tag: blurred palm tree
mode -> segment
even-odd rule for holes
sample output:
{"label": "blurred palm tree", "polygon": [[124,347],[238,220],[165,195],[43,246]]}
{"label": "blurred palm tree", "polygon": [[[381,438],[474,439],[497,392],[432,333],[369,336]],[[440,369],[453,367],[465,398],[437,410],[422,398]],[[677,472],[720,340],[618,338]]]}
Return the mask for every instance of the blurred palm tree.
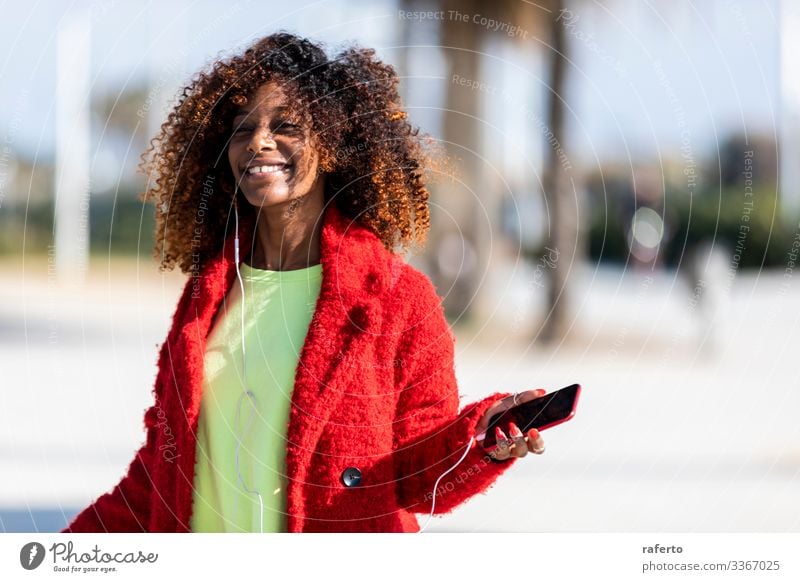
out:
{"label": "blurred palm tree", "polygon": [[[558,19],[564,7],[563,0],[544,0],[537,3],[514,0],[496,0],[492,2],[477,0],[401,0],[401,10],[442,11],[444,17],[438,18],[440,46],[448,62],[448,73],[468,79],[481,80],[480,66],[485,43],[490,35],[497,37],[503,33],[471,22],[474,15],[519,27],[530,35],[504,35],[505,42],[522,43],[531,50],[546,50],[549,59],[548,106],[545,118],[551,135],[549,140],[564,147],[564,92],[567,57],[567,45],[563,25]],[[477,268],[463,269],[455,280],[445,281],[434,264],[432,274],[439,286],[449,290],[443,302],[448,313],[461,315],[466,312],[478,288],[489,254],[492,234],[482,216],[485,205],[491,214],[499,207],[498,196],[485,187],[476,150],[480,139],[481,108],[482,92],[467,90],[449,81],[446,85],[446,105],[443,114],[443,139],[451,155],[461,162],[459,171],[466,188],[480,192],[480,202],[467,192],[447,192],[437,198],[437,205],[452,216],[466,242],[477,256]],[[570,175],[560,162],[558,151],[547,146],[544,164],[543,187],[548,213],[547,245],[558,252],[559,259],[550,273],[547,290],[548,308],[547,316],[539,338],[550,341],[558,341],[566,332],[569,312],[564,290],[568,283],[569,269],[576,251],[578,231],[576,199]],[[449,234],[441,228],[430,234],[434,248]],[[467,19],[451,17],[455,13],[466,15]],[[533,133],[540,133],[540,128],[532,128]]]}

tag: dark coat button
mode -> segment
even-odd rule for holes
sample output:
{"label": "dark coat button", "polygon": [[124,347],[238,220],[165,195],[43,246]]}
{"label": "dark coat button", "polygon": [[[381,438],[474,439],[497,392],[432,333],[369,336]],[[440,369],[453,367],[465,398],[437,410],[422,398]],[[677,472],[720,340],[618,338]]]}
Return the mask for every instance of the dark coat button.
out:
{"label": "dark coat button", "polygon": [[347,467],[343,472],[341,476],[341,480],[346,487],[354,487],[360,484],[362,475],[360,469],[353,467]]}

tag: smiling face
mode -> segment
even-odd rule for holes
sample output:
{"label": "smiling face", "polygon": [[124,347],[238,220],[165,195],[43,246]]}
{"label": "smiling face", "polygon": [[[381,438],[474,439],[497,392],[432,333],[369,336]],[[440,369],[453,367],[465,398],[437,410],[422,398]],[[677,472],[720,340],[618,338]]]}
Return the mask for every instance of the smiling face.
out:
{"label": "smiling face", "polygon": [[233,120],[228,151],[228,158],[236,182],[250,204],[257,208],[280,207],[307,195],[323,197],[323,176],[318,170],[319,156],[308,124],[299,119],[288,105],[286,95],[277,83],[269,82],[260,87],[239,110]]}

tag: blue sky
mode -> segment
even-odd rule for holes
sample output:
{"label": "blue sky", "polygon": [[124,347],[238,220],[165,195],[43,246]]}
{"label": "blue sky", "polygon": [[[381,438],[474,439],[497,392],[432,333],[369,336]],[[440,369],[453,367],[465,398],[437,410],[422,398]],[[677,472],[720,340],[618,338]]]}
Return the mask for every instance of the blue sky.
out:
{"label": "blue sky", "polygon": [[[658,3],[612,0],[604,2],[568,2],[576,18],[569,30],[574,54],[568,89],[570,138],[582,157],[653,156],[681,145],[676,120],[679,109],[691,131],[696,149],[710,151],[727,133],[740,131],[773,133],[778,117],[780,46],[777,0],[756,3],[731,1]],[[178,0],[170,2],[63,2],[45,0],[4,5],[0,29],[6,50],[0,59],[0,135],[13,134],[13,147],[29,155],[51,156],[54,127],[53,97],[56,77],[55,32],[63,16],[82,9],[92,14],[92,85],[97,91],[118,90],[146,79],[172,92],[195,71],[219,55],[281,27],[335,45],[351,39],[375,48],[389,61],[397,59],[400,38],[396,3],[359,1],[229,2]],[[537,108],[545,106],[543,58],[530,48],[541,44],[531,41],[503,53],[502,57],[490,46],[485,75]],[[488,101],[486,118],[506,133],[506,143],[529,143],[528,151],[537,151],[526,136],[529,131],[509,109]],[[427,48],[413,60],[412,75],[449,76],[446,63]],[[408,103],[434,107],[441,102],[441,85],[407,83]],[[411,115],[435,134],[435,112],[419,110]],[[424,95],[410,89],[423,86]]]}

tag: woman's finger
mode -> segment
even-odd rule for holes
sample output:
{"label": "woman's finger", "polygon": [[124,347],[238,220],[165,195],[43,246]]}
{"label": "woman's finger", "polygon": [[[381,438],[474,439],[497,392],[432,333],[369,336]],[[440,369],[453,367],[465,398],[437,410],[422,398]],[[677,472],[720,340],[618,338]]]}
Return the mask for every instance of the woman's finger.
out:
{"label": "woman's finger", "polygon": [[528,431],[527,436],[527,444],[530,451],[536,454],[540,454],[544,453],[545,449],[545,445],[543,440],[538,430],[533,428]]}
{"label": "woman's finger", "polygon": [[517,393],[516,398],[512,397],[509,397],[508,402],[508,407],[510,408],[516,405],[522,404],[541,397],[546,394],[546,390],[542,388],[538,388]]}
{"label": "woman's finger", "polygon": [[496,441],[496,445],[491,455],[497,460],[504,460],[510,457],[510,447],[511,441],[499,427],[495,427]]}
{"label": "woman's finger", "polygon": [[511,422],[509,425],[509,432],[513,443],[511,449],[511,455],[518,457],[523,457],[527,455],[529,451],[527,442],[523,433],[515,423]]}
{"label": "woman's finger", "polygon": [[477,425],[475,431],[477,435],[482,435],[487,429],[489,423],[489,419],[498,413],[501,413],[513,407],[546,395],[546,390],[542,388],[524,391],[498,400],[490,407],[486,411],[483,417]]}

